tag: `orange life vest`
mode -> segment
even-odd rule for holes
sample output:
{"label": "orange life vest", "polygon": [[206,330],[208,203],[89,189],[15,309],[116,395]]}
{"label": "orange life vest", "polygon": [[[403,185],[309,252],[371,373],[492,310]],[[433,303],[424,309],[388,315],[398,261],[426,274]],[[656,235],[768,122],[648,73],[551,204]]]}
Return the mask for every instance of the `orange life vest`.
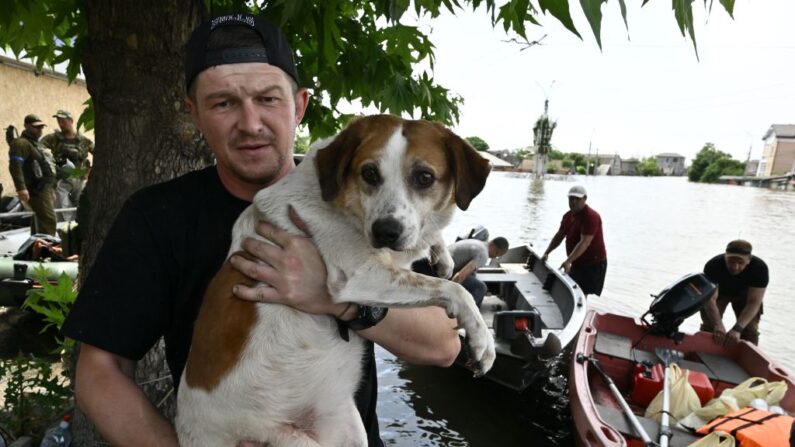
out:
{"label": "orange life vest", "polygon": [[696,431],[704,436],[714,431],[720,431],[728,433],[735,437],[741,447],[790,447],[790,431],[795,420],[793,417],[773,413],[753,408],[745,408],[715,419]]}

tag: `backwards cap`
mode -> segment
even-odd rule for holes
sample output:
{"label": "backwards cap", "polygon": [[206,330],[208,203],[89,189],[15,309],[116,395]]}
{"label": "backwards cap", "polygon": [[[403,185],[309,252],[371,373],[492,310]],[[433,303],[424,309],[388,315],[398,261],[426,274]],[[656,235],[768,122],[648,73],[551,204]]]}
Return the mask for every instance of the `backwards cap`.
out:
{"label": "backwards cap", "polygon": [[[214,17],[204,22],[193,31],[186,45],[185,70],[185,85],[188,90],[198,74],[208,68],[219,65],[255,62],[267,63],[281,69],[300,85],[291,49],[284,35],[276,26],[261,18],[247,13],[237,13]],[[212,50],[206,49],[210,34],[218,28],[228,26],[242,26],[256,31],[262,39],[264,48],[250,47],[229,48]]]}

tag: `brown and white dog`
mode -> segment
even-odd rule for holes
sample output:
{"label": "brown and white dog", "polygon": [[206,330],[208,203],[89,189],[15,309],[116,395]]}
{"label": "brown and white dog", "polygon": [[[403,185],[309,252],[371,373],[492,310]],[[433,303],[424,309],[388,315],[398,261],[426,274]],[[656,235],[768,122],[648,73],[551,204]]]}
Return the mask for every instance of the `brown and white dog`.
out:
{"label": "brown and white dog", "polygon": [[[256,195],[253,203],[236,221],[229,255],[240,251],[244,237],[258,237],[253,228],[260,217],[293,233],[302,234],[287,216],[291,204],[307,225],[327,266],[329,288],[335,301],[389,307],[441,306],[465,329],[477,375],[487,372],[495,359],[493,338],[471,297],[458,283],[410,272],[410,263],[431,254],[442,277],[450,277],[453,263],[441,235],[457,207],[465,209],[484,186],[491,167],[469,144],[446,128],[428,121],[410,121],[386,114],[357,119],[333,139],[319,143],[289,175]],[[232,284],[250,282],[226,263],[210,283],[195,325],[191,351],[179,389],[176,427],[182,446],[233,446],[240,440],[260,441],[271,447],[323,446],[366,446],[366,434],[353,400],[360,378],[364,341],[352,332],[350,343],[342,340],[333,317],[303,313],[282,305],[249,302],[231,297]]]}

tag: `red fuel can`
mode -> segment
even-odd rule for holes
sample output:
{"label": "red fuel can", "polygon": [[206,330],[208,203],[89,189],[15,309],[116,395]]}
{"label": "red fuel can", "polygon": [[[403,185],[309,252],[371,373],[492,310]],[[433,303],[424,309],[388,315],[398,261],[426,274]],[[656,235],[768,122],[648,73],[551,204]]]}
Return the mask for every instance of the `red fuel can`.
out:
{"label": "red fuel can", "polygon": [[[646,407],[663,388],[664,370],[662,364],[658,363],[648,368],[648,374],[645,366],[641,364],[636,364],[633,376],[633,387],[631,397],[633,403]],[[702,372],[689,370],[688,381],[695,391],[698,396],[702,406],[714,397],[714,389],[707,375]]]}

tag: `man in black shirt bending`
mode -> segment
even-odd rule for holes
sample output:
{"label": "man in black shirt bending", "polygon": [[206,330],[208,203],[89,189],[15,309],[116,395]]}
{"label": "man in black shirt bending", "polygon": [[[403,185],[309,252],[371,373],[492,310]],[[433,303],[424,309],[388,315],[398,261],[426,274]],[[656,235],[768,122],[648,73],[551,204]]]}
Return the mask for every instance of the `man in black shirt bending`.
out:
{"label": "man in black shirt bending", "polygon": [[[727,245],[725,253],[713,257],[704,266],[704,274],[719,287],[701,311],[702,324],[700,330],[712,332],[716,341],[723,342],[735,342],[742,339],[757,345],[759,337],[759,323],[762,312],[762,302],[769,279],[768,268],[765,262],[752,254],[752,245],[744,240],[734,240]],[[727,332],[722,321],[723,313],[730,302],[736,317],[736,324]]]}

